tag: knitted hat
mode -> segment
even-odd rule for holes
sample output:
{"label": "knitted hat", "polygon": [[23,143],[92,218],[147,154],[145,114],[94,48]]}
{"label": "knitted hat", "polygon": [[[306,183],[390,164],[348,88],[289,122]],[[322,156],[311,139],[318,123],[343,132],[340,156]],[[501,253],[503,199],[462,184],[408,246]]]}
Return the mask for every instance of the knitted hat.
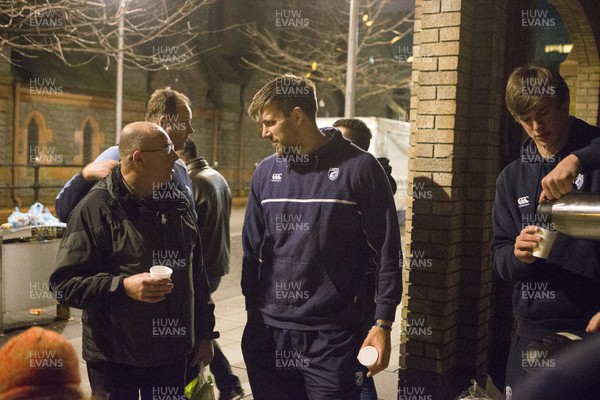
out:
{"label": "knitted hat", "polygon": [[0,400],[61,399],[61,400],[82,399],[83,395],[79,386],[81,381],[77,354],[69,342],[61,335],[53,331],[43,329],[39,327],[33,327],[8,341],[0,350]]}

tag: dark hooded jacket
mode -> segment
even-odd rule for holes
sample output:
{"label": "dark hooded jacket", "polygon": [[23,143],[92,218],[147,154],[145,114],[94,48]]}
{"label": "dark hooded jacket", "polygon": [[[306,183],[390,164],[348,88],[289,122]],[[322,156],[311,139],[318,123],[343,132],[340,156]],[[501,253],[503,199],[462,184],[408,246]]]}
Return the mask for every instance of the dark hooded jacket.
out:
{"label": "dark hooded jacket", "polygon": [[[593,315],[600,310],[600,242],[573,238],[559,233],[547,260],[539,259],[529,265],[519,261],[514,254],[515,239],[527,225],[536,225],[549,229],[553,229],[551,221],[546,221],[537,216],[536,211],[541,191],[541,180],[566,156],[589,146],[592,141],[600,136],[600,129],[572,117],[570,137],[567,144],[557,155],[549,159],[542,157],[533,141],[529,137],[523,145],[520,158],[507,166],[498,177],[493,214],[493,229],[492,250],[493,268],[499,277],[514,282],[513,299],[513,310],[518,323],[517,335],[532,339],[537,339],[556,332],[567,331],[582,333]],[[588,169],[575,180],[575,192],[600,193],[600,170]]]}
{"label": "dark hooded jacket", "polygon": [[260,310],[266,323],[279,328],[304,330],[345,329],[355,327],[363,321],[366,302],[365,285],[367,274],[374,273],[377,279],[375,319],[393,320],[402,292],[399,227],[392,195],[385,172],[373,156],[353,145],[336,129],[326,128],[320,131],[331,138],[327,143],[310,155],[270,156],[260,163],[253,176],[242,236],[244,251],[242,277],[242,287],[248,310]]}

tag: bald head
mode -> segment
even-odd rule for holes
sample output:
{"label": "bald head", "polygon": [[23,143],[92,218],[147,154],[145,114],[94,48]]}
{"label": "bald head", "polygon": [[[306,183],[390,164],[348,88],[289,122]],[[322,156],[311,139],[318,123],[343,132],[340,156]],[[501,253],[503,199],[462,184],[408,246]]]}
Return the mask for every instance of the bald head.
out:
{"label": "bald head", "polygon": [[132,154],[137,150],[141,149],[147,144],[161,138],[167,134],[159,125],[149,122],[133,122],[124,127],[121,133],[119,144],[119,155],[123,163],[127,164]]}
{"label": "bald head", "polygon": [[140,198],[145,198],[151,195],[156,185],[171,181],[175,161],[179,158],[174,150],[174,146],[166,131],[157,124],[149,122],[135,122],[126,126],[122,131],[119,144],[119,152],[121,159],[121,171],[124,179],[133,193]]}

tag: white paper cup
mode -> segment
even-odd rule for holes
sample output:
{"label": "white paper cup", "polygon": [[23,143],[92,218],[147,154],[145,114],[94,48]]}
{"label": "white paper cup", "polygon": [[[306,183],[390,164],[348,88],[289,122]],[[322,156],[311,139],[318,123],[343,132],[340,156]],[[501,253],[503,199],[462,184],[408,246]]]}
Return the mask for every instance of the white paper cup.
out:
{"label": "white paper cup", "polygon": [[378,352],[376,348],[372,346],[366,346],[361,348],[357,357],[360,363],[365,366],[369,367],[377,363],[378,357]]}
{"label": "white paper cup", "polygon": [[170,278],[173,271],[171,268],[164,266],[158,265],[150,268],[150,273],[152,277],[161,278]]}
{"label": "white paper cup", "polygon": [[558,232],[554,230],[550,230],[540,227],[540,232],[535,234],[543,239],[534,250],[532,254],[535,257],[543,259],[547,259],[553,245],[554,241],[558,234]]}

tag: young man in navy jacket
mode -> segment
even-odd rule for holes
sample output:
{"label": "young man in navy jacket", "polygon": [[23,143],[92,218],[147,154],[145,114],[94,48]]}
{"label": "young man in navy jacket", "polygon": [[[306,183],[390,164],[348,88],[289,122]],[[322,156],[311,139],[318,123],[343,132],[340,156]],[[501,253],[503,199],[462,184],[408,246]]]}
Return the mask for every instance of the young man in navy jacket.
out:
{"label": "young man in navy jacket", "polygon": [[[532,365],[529,344],[552,334],[564,331],[582,335],[595,313],[600,310],[600,270],[599,243],[595,241],[578,239],[559,234],[547,259],[535,258],[532,253],[542,239],[536,235],[541,227],[552,230],[552,224],[537,217],[536,211],[539,200],[557,198],[571,190],[600,194],[600,171],[591,169],[595,166],[593,147],[598,144],[599,129],[569,115],[569,92],[566,83],[557,72],[542,66],[524,66],[516,69],[509,77],[506,90],[507,108],[529,136],[522,147],[520,159],[514,161],[503,170],[498,179],[493,214],[493,234],[492,253],[494,270],[502,278],[514,282],[513,311],[518,324],[508,359],[506,381],[507,400],[520,398],[514,387],[529,371],[549,366],[553,360],[539,360]],[[569,189],[566,177],[576,178]],[[581,172],[574,176],[573,166],[577,164]],[[543,178],[550,173],[550,179],[545,179],[542,187]],[[558,165],[557,171],[551,172]]]}
{"label": "young man in navy jacket", "polygon": [[[286,75],[267,83],[254,97],[248,111],[249,115],[262,124],[262,136],[270,140],[276,153],[261,162],[254,173],[243,229],[243,248],[242,291],[246,298],[248,320],[242,341],[242,348],[254,399],[358,399],[366,370],[356,360],[360,348],[369,345],[378,349],[378,359],[368,370],[369,377],[388,366],[390,354],[390,330],[401,295],[401,258],[399,230],[393,198],[386,174],[373,156],[354,146],[334,128],[318,129],[316,123],[317,102],[314,84],[308,80]],[[368,301],[365,291],[369,274],[375,274],[377,285],[375,317],[366,339],[361,327]]]}

